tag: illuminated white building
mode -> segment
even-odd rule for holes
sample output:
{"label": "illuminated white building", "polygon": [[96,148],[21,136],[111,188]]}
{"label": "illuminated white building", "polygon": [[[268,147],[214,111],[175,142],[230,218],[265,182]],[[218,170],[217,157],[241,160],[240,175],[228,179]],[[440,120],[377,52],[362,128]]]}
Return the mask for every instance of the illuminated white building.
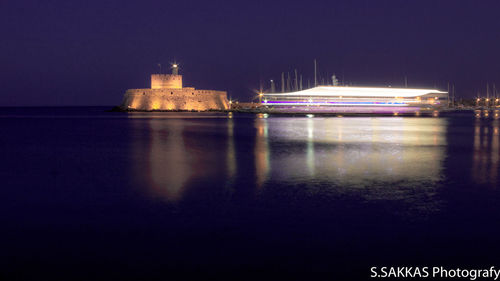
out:
{"label": "illuminated white building", "polygon": [[264,93],[262,96],[262,105],[276,111],[291,112],[309,111],[312,112],[381,113],[398,113],[419,112],[422,110],[435,110],[446,105],[447,92],[440,91],[435,89],[385,88],[363,87],[329,86],[320,86],[296,92],[276,93]]}

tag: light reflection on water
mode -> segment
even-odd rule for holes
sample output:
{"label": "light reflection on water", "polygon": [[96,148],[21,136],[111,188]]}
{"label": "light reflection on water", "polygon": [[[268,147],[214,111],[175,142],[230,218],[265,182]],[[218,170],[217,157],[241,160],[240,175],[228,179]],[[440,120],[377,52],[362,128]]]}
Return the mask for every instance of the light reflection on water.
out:
{"label": "light reflection on water", "polygon": [[[290,181],[319,179],[334,183],[341,186],[354,186],[367,181],[395,181],[428,180],[436,181],[440,179],[446,146],[446,119],[386,118],[345,118],[303,119],[299,118],[283,119],[266,119],[271,143],[275,144],[269,153],[272,154],[271,167],[279,167],[279,172],[271,175],[281,181]],[[306,147],[302,150],[291,151],[285,148],[291,144],[299,146],[304,143]]]}
{"label": "light reflection on water", "polygon": [[235,150],[234,131],[234,120],[232,119],[232,115],[229,116],[231,116],[228,120],[227,129],[227,133],[228,139],[226,156],[226,163],[228,174],[228,180],[234,180],[237,170],[236,154]]}
{"label": "light reflection on water", "polygon": [[[500,120],[483,118],[476,120],[471,112],[455,113],[439,118],[365,118],[285,117],[236,114],[230,118],[226,114],[196,113],[111,115],[111,119],[97,110],[86,118],[1,118],[4,162],[1,212],[7,243],[2,249],[5,258],[14,262],[5,266],[23,272],[27,266],[42,270],[56,264],[79,264],[72,272],[82,272],[102,263],[118,270],[105,276],[117,276],[123,266],[133,264],[138,274],[165,268],[164,276],[170,276],[175,268],[214,267],[207,276],[241,268],[241,264],[248,264],[248,272],[277,266],[289,272],[305,261],[304,268],[325,272],[343,267],[364,273],[376,259],[383,264],[407,263],[467,264],[471,257],[485,257],[476,264],[490,264],[496,260],[494,245],[500,232],[498,227],[500,194],[497,190],[500,146]],[[9,109],[13,113],[32,112],[35,117],[41,109]],[[68,253],[83,253],[82,258],[68,259]],[[57,109],[66,117],[75,109]]]}
{"label": "light reflection on water", "polygon": [[[499,120],[482,118],[476,121],[471,112],[455,113],[439,118],[346,118],[257,116],[240,114],[229,115],[209,113],[139,114],[96,115],[82,119],[79,112],[76,118],[2,118],[4,156],[2,199],[2,226],[9,242],[1,250],[10,262],[5,266],[23,272],[28,265],[41,270],[55,264],[79,264],[72,272],[82,272],[97,265],[113,261],[109,266],[117,269],[108,276],[118,276],[123,265],[133,265],[143,273],[166,267],[164,276],[171,276],[173,268],[214,267],[208,276],[231,270],[241,270],[241,264],[249,264],[248,270],[279,267],[292,274],[299,263],[309,272],[311,268],[323,272],[344,267],[349,271],[365,272],[375,259],[384,264],[406,263],[467,264],[473,256],[478,264],[490,264],[496,260],[494,245],[500,231],[498,227],[500,194],[497,189],[500,151]],[[84,258],[68,260],[68,253],[83,253]],[[37,116],[39,109],[6,110],[14,113],[32,110]],[[75,109],[60,109],[64,116]]]}
{"label": "light reflection on water", "polygon": [[270,148],[262,153],[270,155],[270,189],[275,184],[294,186],[298,185],[309,194],[318,196],[338,198],[345,196],[355,196],[362,200],[372,201],[387,200],[406,204],[408,209],[427,212],[438,211],[441,202],[434,198],[440,182],[443,178],[443,164],[446,153],[446,144],[447,120],[435,118],[288,118],[270,118],[262,121],[268,129]]}
{"label": "light reflection on water", "polygon": [[284,118],[222,118],[202,118],[181,119],[177,118],[159,118],[145,119],[136,125],[136,131],[146,134],[146,138],[142,138],[134,144],[135,156],[144,160],[135,164],[133,173],[141,187],[146,186],[149,194],[168,201],[178,201],[193,187],[201,184],[235,189],[242,185],[265,193],[273,190],[276,185],[287,186],[303,185],[303,189],[311,188],[319,195],[330,196],[334,194],[356,194],[367,200],[407,200],[409,204],[415,201],[429,209],[436,208],[436,202],[429,202],[443,176],[443,165],[446,147],[447,120],[442,118]]}
{"label": "light reflection on water", "polygon": [[474,125],[473,157],[472,174],[474,181],[481,184],[486,184],[493,187],[496,187],[498,180],[499,148],[499,120],[495,119],[490,123],[476,118]]}
{"label": "light reflection on water", "polygon": [[[173,122],[159,122],[153,119],[148,122],[150,134],[150,142],[147,144],[142,144],[138,147],[139,151],[139,155],[147,155],[147,161],[144,163],[136,163],[139,165],[147,165],[144,167],[140,166],[136,175],[145,175],[148,179],[149,187],[153,194],[164,197],[169,200],[176,200],[180,198],[183,188],[187,181],[192,175],[191,168],[190,157],[186,149],[182,134],[184,127],[184,123],[177,120]],[[148,151],[148,153],[143,152]]]}
{"label": "light reflection on water", "polygon": [[254,153],[255,157],[256,179],[256,183],[257,187],[261,187],[267,179],[270,168],[269,150],[268,139],[268,130],[267,119],[259,118],[255,120],[255,127],[257,132],[255,142],[255,146]]}

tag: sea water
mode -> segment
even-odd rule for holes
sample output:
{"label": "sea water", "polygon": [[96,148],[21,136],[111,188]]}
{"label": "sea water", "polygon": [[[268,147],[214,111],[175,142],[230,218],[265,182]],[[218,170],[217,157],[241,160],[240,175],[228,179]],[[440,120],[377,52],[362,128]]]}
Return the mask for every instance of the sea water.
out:
{"label": "sea water", "polygon": [[39,280],[128,280],[225,279],[313,280],[321,276],[331,280],[369,279],[371,266],[442,266],[480,268],[499,264],[500,208],[499,171],[500,143],[499,120],[475,117],[473,111],[438,117],[329,117],[281,116],[228,113],[109,113],[106,107],[0,108],[1,187],[0,191],[1,259],[0,276],[12,279]]}

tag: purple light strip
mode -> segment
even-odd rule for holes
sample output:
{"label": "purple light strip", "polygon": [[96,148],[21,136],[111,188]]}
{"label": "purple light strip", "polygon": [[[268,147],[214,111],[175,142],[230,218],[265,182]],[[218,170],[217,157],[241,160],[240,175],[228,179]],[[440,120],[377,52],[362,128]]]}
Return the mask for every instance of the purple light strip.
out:
{"label": "purple light strip", "polygon": [[396,112],[401,114],[408,113],[416,113],[422,109],[419,107],[384,107],[378,106],[348,107],[344,106],[328,107],[284,107],[277,107],[273,108],[273,112],[299,113],[362,113],[385,114],[392,114]]}

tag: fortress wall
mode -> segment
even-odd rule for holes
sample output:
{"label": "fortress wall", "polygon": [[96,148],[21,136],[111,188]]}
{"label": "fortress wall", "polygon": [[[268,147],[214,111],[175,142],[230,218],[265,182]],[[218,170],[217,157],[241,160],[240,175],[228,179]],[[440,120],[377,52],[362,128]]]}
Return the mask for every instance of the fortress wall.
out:
{"label": "fortress wall", "polygon": [[182,75],[164,74],[152,74],[151,77],[151,89],[182,89]]}
{"label": "fortress wall", "polygon": [[185,88],[181,89],[131,89],[126,91],[121,107],[123,109],[146,110],[194,110],[198,111],[215,110],[224,110],[229,109],[229,103],[227,97],[227,93],[223,91],[203,90],[196,90],[193,88]]}

